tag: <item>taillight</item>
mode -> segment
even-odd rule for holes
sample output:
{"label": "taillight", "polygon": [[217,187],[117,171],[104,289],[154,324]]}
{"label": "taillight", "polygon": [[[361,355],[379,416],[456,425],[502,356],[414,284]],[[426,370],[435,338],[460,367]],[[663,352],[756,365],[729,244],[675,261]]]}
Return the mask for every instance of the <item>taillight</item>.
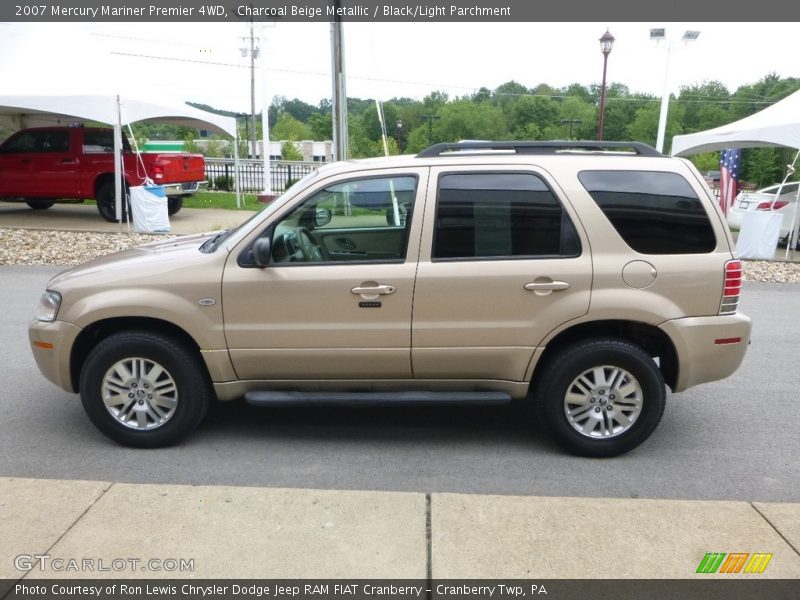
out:
{"label": "taillight", "polygon": [[164,179],[164,169],[162,164],[158,162],[153,164],[151,172],[153,179]]}
{"label": "taillight", "polygon": [[721,304],[719,314],[732,314],[737,311],[739,298],[741,293],[743,272],[742,269],[742,264],[740,260],[731,260],[726,262],[724,269],[724,280]]}
{"label": "taillight", "polygon": [[778,201],[776,202],[762,202],[758,204],[756,210],[761,210],[765,211],[770,210],[778,210],[783,208],[788,205],[788,201]]}

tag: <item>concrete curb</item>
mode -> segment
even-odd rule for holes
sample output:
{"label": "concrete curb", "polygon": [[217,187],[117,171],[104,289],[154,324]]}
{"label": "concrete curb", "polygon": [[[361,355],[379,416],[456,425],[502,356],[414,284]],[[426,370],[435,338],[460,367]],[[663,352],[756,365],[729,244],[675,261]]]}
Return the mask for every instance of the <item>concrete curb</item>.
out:
{"label": "concrete curb", "polygon": [[[774,555],[760,578],[800,578],[800,503],[763,503],[669,500],[534,497],[169,485],[0,478],[0,578],[392,578],[396,579],[455,578],[709,578],[695,573],[706,552],[767,553]],[[754,577],[740,572],[725,577]]]}

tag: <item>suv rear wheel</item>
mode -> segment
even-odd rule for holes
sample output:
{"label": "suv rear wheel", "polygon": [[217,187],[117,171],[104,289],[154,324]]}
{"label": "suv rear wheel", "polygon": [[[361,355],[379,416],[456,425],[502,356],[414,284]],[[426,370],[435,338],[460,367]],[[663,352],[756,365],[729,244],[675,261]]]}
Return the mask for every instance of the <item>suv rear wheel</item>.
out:
{"label": "suv rear wheel", "polygon": [[148,332],[127,332],[113,335],[103,340],[91,351],[81,372],[80,389],[82,403],[92,422],[107,436],[123,445],[146,448],[162,447],[174,444],[196,428],[206,414],[213,392],[207,374],[198,367],[200,356],[168,337]]}
{"label": "suv rear wheel", "polygon": [[662,374],[653,359],[639,347],[626,341],[611,338],[588,341],[568,347],[552,358],[539,377],[535,392],[535,398],[541,417],[559,443],[573,453],[585,456],[608,457],[625,453],[645,441],[655,429],[662,417],[665,406],[665,386]]}

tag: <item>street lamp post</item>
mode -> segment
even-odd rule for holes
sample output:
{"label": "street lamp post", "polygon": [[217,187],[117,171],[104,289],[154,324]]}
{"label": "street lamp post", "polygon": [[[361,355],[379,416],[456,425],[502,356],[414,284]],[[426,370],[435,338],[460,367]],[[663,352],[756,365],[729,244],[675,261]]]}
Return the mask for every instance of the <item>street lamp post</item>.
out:
{"label": "street lamp post", "polygon": [[402,154],[404,148],[403,139],[403,121],[399,117],[396,121],[396,130],[398,150]]}
{"label": "street lamp post", "polygon": [[608,29],[599,39],[603,56],[603,74],[602,79],[600,100],[599,113],[598,141],[603,141],[604,118],[606,87],[607,64],[608,56],[612,50],[615,39]]}
{"label": "street lamp post", "polygon": [[[664,84],[661,103],[657,136],[656,149],[663,153],[665,138],[665,134],[668,112],[669,98],[670,94],[669,89],[669,72],[670,56],[673,49],[672,39],[667,42],[667,53],[665,65]],[[659,42],[666,39],[666,30],[662,28],[650,29],[650,39]],[[686,30],[681,39],[685,44],[698,38],[701,31]]]}

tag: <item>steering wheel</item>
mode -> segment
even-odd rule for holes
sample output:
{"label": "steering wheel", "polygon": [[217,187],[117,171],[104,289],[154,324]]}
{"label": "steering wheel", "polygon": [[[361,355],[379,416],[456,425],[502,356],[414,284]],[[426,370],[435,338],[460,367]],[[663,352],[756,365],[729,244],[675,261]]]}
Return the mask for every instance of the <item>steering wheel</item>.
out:
{"label": "steering wheel", "polygon": [[325,262],[331,260],[330,256],[324,247],[320,244],[309,230],[300,226],[297,230],[297,237],[300,249],[306,262]]}

